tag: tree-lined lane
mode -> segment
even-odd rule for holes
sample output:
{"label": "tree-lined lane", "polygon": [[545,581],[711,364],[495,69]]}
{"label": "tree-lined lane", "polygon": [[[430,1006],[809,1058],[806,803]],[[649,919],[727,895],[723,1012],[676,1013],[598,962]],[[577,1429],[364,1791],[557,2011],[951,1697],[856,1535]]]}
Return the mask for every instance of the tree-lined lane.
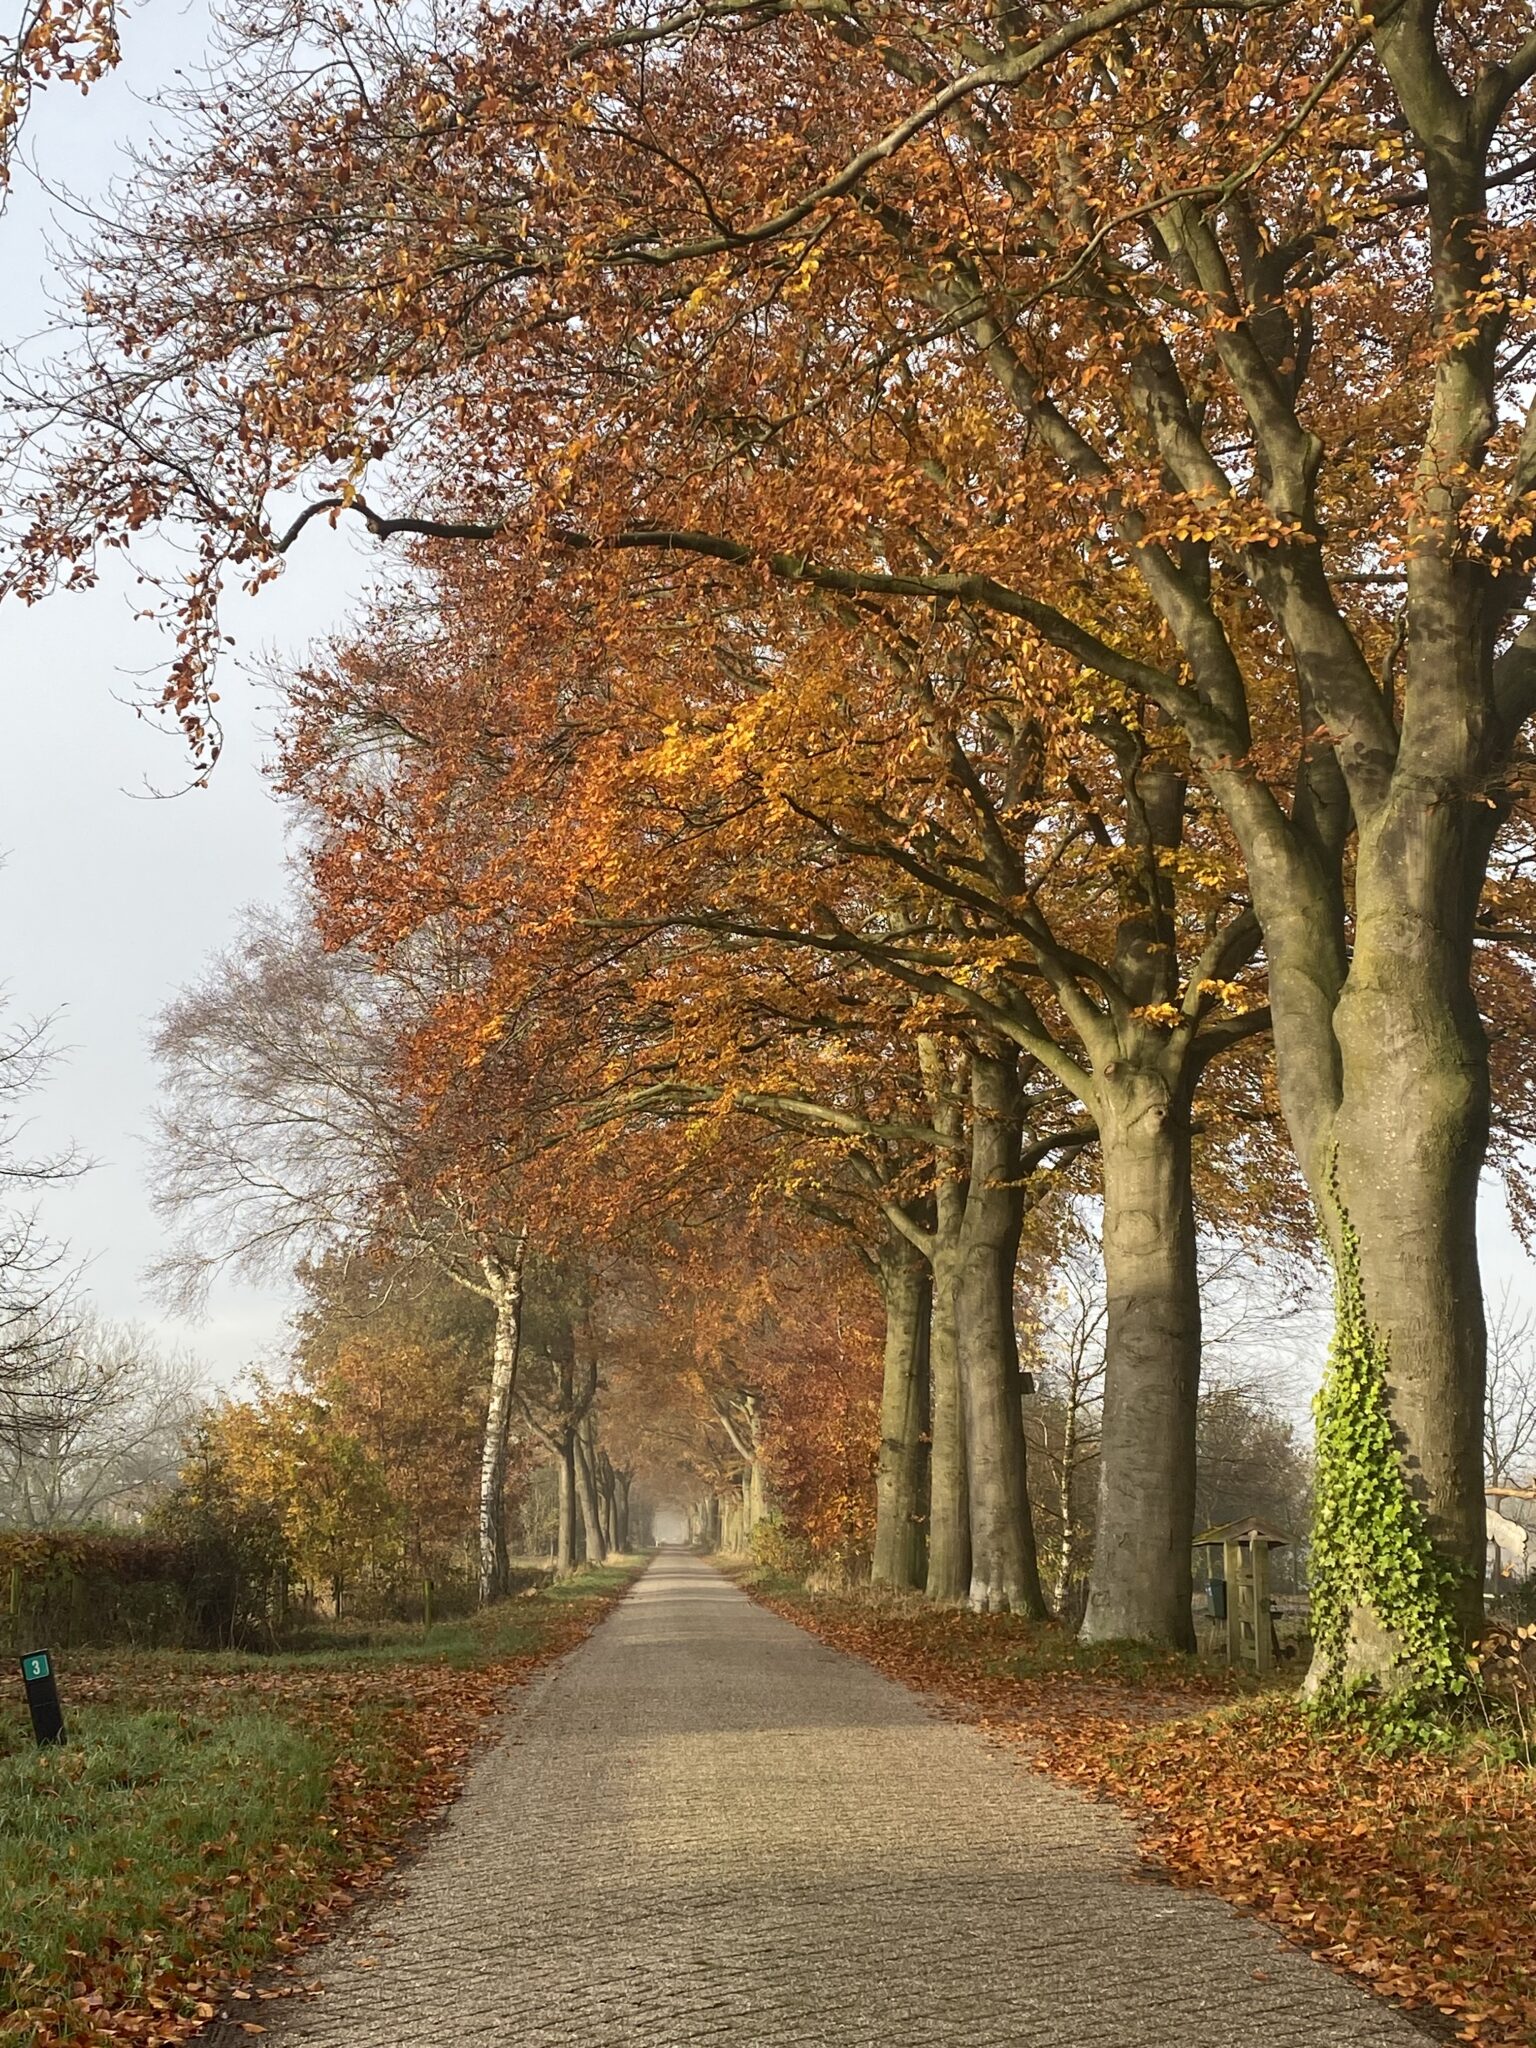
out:
{"label": "tree-lined lane", "polygon": [[277,2011],[271,2035],[284,2048],[414,2048],[422,2041],[692,2048],[694,2043],[968,2044],[979,2048],[1404,2048],[1421,2037],[1409,2021],[1218,1902],[1136,1881],[1133,1833],[1122,1817],[1020,1768],[969,1728],[933,1718],[911,1693],[757,1607],[696,1558],[664,1553],[614,1616],[528,1699],[399,1894],[333,1943],[322,1958],[323,1995]]}

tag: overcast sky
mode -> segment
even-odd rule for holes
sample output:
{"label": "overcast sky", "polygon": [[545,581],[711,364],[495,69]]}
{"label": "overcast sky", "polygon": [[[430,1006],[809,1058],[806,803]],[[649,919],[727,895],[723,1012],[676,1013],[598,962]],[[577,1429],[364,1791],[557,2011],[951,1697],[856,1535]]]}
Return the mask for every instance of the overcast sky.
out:
{"label": "overcast sky", "polygon": [[[134,715],[132,698],[167,653],[154,629],[133,623],[130,593],[121,586],[0,615],[0,850],[0,974],[17,1013],[56,1013],[63,1057],[39,1106],[34,1134],[41,1145],[73,1141],[99,1162],[89,1175],[48,1197],[47,1221],[89,1261],[90,1286],[105,1315],[147,1321],[198,1352],[224,1381],[281,1342],[288,1298],[283,1288],[221,1284],[196,1326],[164,1314],[142,1278],[157,1250],[159,1226],[149,1206],[144,1153],[156,1092],[146,1041],[154,1015],[231,934],[242,906],[275,898],[284,889],[284,818],[261,778],[268,724],[252,682],[225,684],[226,753],[209,789],[158,801],[149,792],[176,788],[185,765],[176,743]],[[156,118],[145,104],[204,48],[204,10],[157,0],[127,18],[125,65],[86,99],[56,88],[36,100],[26,151],[45,181],[90,198],[121,170],[120,145],[147,132]],[[232,604],[228,618],[246,661],[293,661],[313,638],[342,625],[368,580],[368,543],[315,528],[281,580],[258,601]],[[51,200],[24,164],[0,232],[0,339],[11,344],[35,334],[47,321]],[[1512,1238],[1496,1191],[1484,1203],[1490,1294],[1507,1284],[1530,1297],[1531,1268]],[[67,279],[51,284],[67,300]]]}
{"label": "overcast sky", "polygon": [[[155,800],[186,780],[179,743],[136,715],[133,699],[167,654],[159,633],[133,621],[131,595],[121,579],[115,587],[0,614],[0,974],[15,1014],[55,1013],[62,1056],[38,1105],[33,1135],[39,1146],[74,1141],[100,1164],[76,1183],[48,1194],[45,1219],[89,1261],[89,1283],[104,1314],[151,1322],[201,1355],[225,1379],[281,1339],[287,1299],[283,1289],[223,1284],[196,1326],[166,1315],[143,1285],[161,1229],[149,1206],[143,1142],[152,1120],[156,1081],[146,1042],[155,1013],[229,936],[241,906],[275,898],[284,888],[284,818],[261,778],[268,727],[252,683],[225,682],[226,752],[209,789]],[[123,69],[84,99],[58,87],[35,99],[25,152],[46,181],[90,196],[120,170],[119,146],[155,119],[142,103],[203,47],[202,10],[156,3],[127,17]],[[259,600],[230,607],[241,654],[257,666],[263,655],[294,658],[313,637],[337,627],[367,579],[367,550],[349,538],[316,529],[288,572]],[[36,334],[46,320],[50,286],[67,298],[67,282],[49,278],[49,197],[24,166],[0,228],[0,334],[8,345]]]}

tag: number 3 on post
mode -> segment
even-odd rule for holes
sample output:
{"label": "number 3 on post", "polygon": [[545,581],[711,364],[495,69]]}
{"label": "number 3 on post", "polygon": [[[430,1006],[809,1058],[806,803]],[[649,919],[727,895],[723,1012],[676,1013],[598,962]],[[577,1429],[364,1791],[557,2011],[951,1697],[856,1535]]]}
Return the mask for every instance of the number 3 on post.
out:
{"label": "number 3 on post", "polygon": [[44,1650],[23,1655],[20,1662],[35,1738],[39,1746],[64,1745],[66,1738],[61,1706],[50,1654]]}

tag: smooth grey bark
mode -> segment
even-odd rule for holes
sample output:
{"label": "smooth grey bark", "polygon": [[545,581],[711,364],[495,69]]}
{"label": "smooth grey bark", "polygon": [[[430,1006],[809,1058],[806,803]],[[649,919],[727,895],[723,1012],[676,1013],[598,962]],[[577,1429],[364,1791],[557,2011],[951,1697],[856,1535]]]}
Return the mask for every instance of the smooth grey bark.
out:
{"label": "smooth grey bark", "polygon": [[929,1511],[925,1593],[935,1602],[952,1603],[967,1599],[971,1578],[970,1499],[955,1301],[959,1237],[964,1216],[967,1173],[957,1149],[963,1141],[964,1113],[955,1075],[942,1045],[925,1033],[917,1045],[922,1084],[934,1129],[944,1142],[935,1149],[932,1227],[924,1233],[902,1209],[887,1211],[890,1222],[924,1252],[930,1265],[929,1418]]}
{"label": "smooth grey bark", "polygon": [[1386,1345],[1390,1411],[1401,1445],[1404,1472],[1438,1550],[1461,1564],[1456,1607],[1464,1633],[1481,1629],[1485,1517],[1482,1444],[1486,1367],[1486,1327],[1476,1233],[1478,1182],[1487,1147],[1491,1107],[1486,1040],[1470,986],[1474,894],[1462,885],[1468,864],[1462,849],[1434,844],[1467,836],[1466,807],[1433,806],[1422,797],[1412,805],[1394,804],[1359,835],[1355,948],[1334,1024],[1341,1054],[1341,1100],[1333,1128],[1338,1205],[1357,1236],[1360,1274],[1369,1312]]}
{"label": "smooth grey bark", "polygon": [[939,1242],[932,1261],[930,1352],[930,1433],[928,1559],[925,1590],[930,1600],[955,1603],[968,1597],[971,1577],[970,1495],[956,1316],[955,1283],[956,1247],[951,1242]]}
{"label": "smooth grey bark", "polygon": [[878,1261],[885,1322],[880,1444],[876,1480],[876,1524],[871,1572],[873,1583],[917,1590],[925,1585],[929,1395],[929,1352],[932,1286],[929,1265],[905,1240],[892,1234]]}
{"label": "smooth grey bark", "polygon": [[[1146,449],[1074,414],[1069,377],[1051,389],[972,274],[928,277],[933,304],[967,321],[974,342],[1038,448],[1099,494],[1118,549],[1179,647],[1178,663],[1157,669],[1038,598],[1011,592],[999,608],[1025,604],[1043,637],[1180,725],[1240,844],[1266,951],[1280,1088],[1289,1130],[1326,1232],[1355,1232],[1364,1311],[1381,1336],[1401,1475],[1454,1577],[1462,1628],[1479,1626],[1483,1536],[1478,1438],[1486,1353],[1473,1210],[1488,1121],[1488,1087],[1471,977],[1472,933],[1491,840],[1511,795],[1510,762],[1536,701],[1533,551],[1525,537],[1536,490],[1536,411],[1509,335],[1510,307],[1489,274],[1489,152],[1519,152],[1508,112],[1536,78],[1536,38],[1522,31],[1465,67],[1444,55],[1435,0],[1406,0],[1371,23],[1374,58],[1388,81],[1374,119],[1407,149],[1402,179],[1434,301],[1422,332],[1433,348],[1416,474],[1402,493],[1403,594],[1384,671],[1374,644],[1383,612],[1340,602],[1317,493],[1329,424],[1306,400],[1316,327],[1311,228],[1256,187],[1236,218],[1221,199],[1186,196],[1149,210],[1149,259],[1173,305],[1192,292],[1212,310],[1208,349],[1235,410],[1212,406],[1187,380],[1172,330],[1151,323],[1129,344],[1112,290],[1103,292],[1105,334],[1124,370],[1126,411],[1151,438],[1171,488],[1218,504],[1255,490],[1274,523],[1259,545],[1229,539],[1218,549],[1264,610],[1288,677],[1299,764],[1292,790],[1281,792],[1254,759],[1260,697],[1271,733],[1278,666],[1254,673],[1215,594],[1210,551],[1150,544],[1137,493],[1115,488],[1144,469]],[[1398,1650],[1379,1627],[1363,1626],[1346,1676],[1389,1676]],[[1519,447],[1494,439],[1501,422],[1524,412]],[[1368,1564],[1351,1621],[1372,1622]]]}
{"label": "smooth grey bark", "polygon": [[615,1470],[606,1449],[600,1449],[597,1458],[598,1501],[605,1555],[621,1547],[617,1540],[618,1529],[617,1490]]}
{"label": "smooth grey bark", "polygon": [[599,1452],[596,1462],[595,1477],[596,1495],[599,1529],[604,1556],[612,1549],[613,1515],[610,1477],[605,1471],[603,1454]]}
{"label": "smooth grey bark", "polygon": [[577,1528],[578,1520],[574,1433],[567,1431],[556,1452],[558,1483],[557,1539],[555,1567],[558,1576],[567,1576],[575,1570],[577,1563]]}
{"label": "smooth grey bark", "polygon": [[[1343,895],[1321,861],[1257,828],[1236,804],[1269,962],[1278,1090],[1291,1138],[1323,1229],[1337,1254],[1342,1227],[1354,1233],[1365,1311],[1384,1342],[1388,1408],[1399,1444],[1401,1473],[1441,1557],[1453,1568],[1456,1620],[1469,1639],[1481,1630],[1484,1515],[1481,1438],[1487,1337],[1475,1226],[1478,1182],[1486,1151],[1491,1106],[1486,1040],[1471,985],[1475,916],[1496,816],[1488,807],[1445,798],[1457,777],[1401,774],[1401,754],[1388,791],[1358,822],[1351,949],[1345,956]],[[1348,1621],[1344,1679],[1395,1682],[1401,1645],[1380,1626],[1370,1586],[1362,1583]],[[1427,657],[1410,639],[1410,686]],[[1420,700],[1440,694],[1441,678],[1421,679]],[[1413,730],[1405,708],[1403,752]]]}
{"label": "smooth grey bark", "polygon": [[1013,1054],[972,1052],[971,1061],[971,1164],[956,1260],[953,1300],[965,1424],[972,1560],[969,1601],[973,1608],[1043,1617],[1047,1611],[1040,1582],[1029,1496],[1014,1307],[1014,1283],[1024,1206],[1020,1153],[1020,1106]]}
{"label": "smooth grey bark", "polygon": [[[1487,1344],[1475,1234],[1476,1187],[1490,1121],[1486,1054],[1472,982],[1473,937],[1490,847],[1509,798],[1508,762],[1536,703],[1536,634],[1526,620],[1532,592],[1529,549],[1500,540],[1514,560],[1501,568],[1470,536],[1494,426],[1511,403],[1525,411],[1524,433],[1497,482],[1504,508],[1523,520],[1536,487],[1536,405],[1499,363],[1509,313],[1488,287],[1489,153],[1507,110],[1536,73],[1536,39],[1481,64],[1464,89],[1439,49],[1437,8],[1412,3],[1383,13],[1371,36],[1398,103],[1381,116],[1403,139],[1419,187],[1437,346],[1403,547],[1405,592],[1396,624],[1401,674],[1376,675],[1326,580],[1314,485],[1325,450],[1303,426],[1247,317],[1220,332],[1216,346],[1253,426],[1266,501],[1298,534],[1297,544],[1253,552],[1254,588],[1284,632],[1295,669],[1306,746],[1297,797],[1287,817],[1240,766],[1245,730],[1190,731],[1242,846],[1266,940],[1282,1105],[1320,1217],[1337,1250],[1344,1229],[1355,1234],[1364,1313],[1379,1334],[1402,1478],[1455,1582],[1455,1617],[1466,1635],[1482,1627],[1483,1505],[1480,1442]],[[1413,1680],[1400,1643],[1382,1625],[1368,1565],[1348,1617],[1343,1679]],[[1178,249],[1204,263],[1216,237],[1207,221],[1177,224]],[[1353,923],[1346,918],[1342,854],[1352,827],[1355,835]]]}
{"label": "smooth grey bark", "polygon": [[595,1446],[591,1413],[589,1407],[576,1431],[574,1440],[575,1470],[581,1514],[586,1560],[599,1564],[605,1561],[606,1551],[595,1471]]}
{"label": "smooth grey bark", "polygon": [[1083,1641],[1138,1640],[1192,1649],[1191,1562],[1195,1492],[1195,1442],[1200,1362],[1200,1304],[1190,1166],[1191,1126],[1187,1086],[1174,1061],[1153,1057],[1143,1065],[1124,1058],[1097,1080],[1095,1095],[1102,1161],[1103,1249],[1107,1303],[1105,1372],[1096,1541],[1081,1634]]}
{"label": "smooth grey bark", "polygon": [[587,1498],[591,1480],[591,1465],[578,1454],[578,1440],[597,1388],[596,1364],[589,1362],[578,1379],[571,1333],[567,1327],[557,1337],[558,1356],[550,1360],[550,1384],[536,1408],[526,1391],[519,1390],[518,1401],[523,1416],[555,1457],[559,1485],[556,1566],[561,1574],[573,1570],[586,1551],[585,1528],[595,1527],[595,1504]]}

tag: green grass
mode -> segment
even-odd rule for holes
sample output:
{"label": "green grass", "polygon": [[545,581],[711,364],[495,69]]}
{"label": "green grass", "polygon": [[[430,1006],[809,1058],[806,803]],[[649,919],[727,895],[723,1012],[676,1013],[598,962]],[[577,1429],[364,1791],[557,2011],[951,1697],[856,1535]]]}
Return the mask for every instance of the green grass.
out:
{"label": "green grass", "polygon": [[211,1981],[245,1973],[269,1955],[341,1877],[388,1855],[423,1804],[446,1789],[447,1745],[462,1750],[495,1698],[498,1669],[569,1639],[582,1602],[619,1591],[634,1577],[634,1563],[592,1569],[471,1617],[433,1624],[330,1628],[282,1653],[81,1652],[58,1661],[68,1746],[37,1750],[19,1688],[0,1707],[0,2033],[39,2042],[90,2041],[102,2012],[164,2000],[173,2011],[197,2011]]}
{"label": "green grass", "polygon": [[261,1953],[272,1921],[327,1860],[329,1837],[321,1817],[335,1749],[324,1735],[269,1712],[236,1709],[216,1720],[169,1711],[125,1712],[81,1709],[68,1748],[14,1752],[0,1761],[0,1897],[5,1898],[5,1956],[0,1961],[0,2006],[29,2003],[29,1987],[69,1983],[79,1977],[81,1958],[120,1955],[124,1990],[135,1994],[195,1956],[214,1932],[226,1937],[237,1962]]}
{"label": "green grass", "polygon": [[[532,1597],[528,1605],[513,1601],[479,1615],[431,1624],[389,1623],[349,1629],[332,1626],[303,1633],[281,1651],[183,1651],[161,1650],[81,1653],[91,1672],[151,1681],[158,1671],[170,1678],[193,1676],[212,1678],[303,1673],[331,1673],[438,1662],[467,1668],[532,1649],[540,1638],[539,1609],[557,1596],[553,1587]],[[583,1573],[575,1598],[598,1590]]]}
{"label": "green grass", "polygon": [[543,1591],[541,1598],[556,1602],[585,1598],[595,1594],[613,1593],[620,1590],[636,1576],[636,1561],[629,1561],[589,1567],[567,1579],[552,1581]]}

